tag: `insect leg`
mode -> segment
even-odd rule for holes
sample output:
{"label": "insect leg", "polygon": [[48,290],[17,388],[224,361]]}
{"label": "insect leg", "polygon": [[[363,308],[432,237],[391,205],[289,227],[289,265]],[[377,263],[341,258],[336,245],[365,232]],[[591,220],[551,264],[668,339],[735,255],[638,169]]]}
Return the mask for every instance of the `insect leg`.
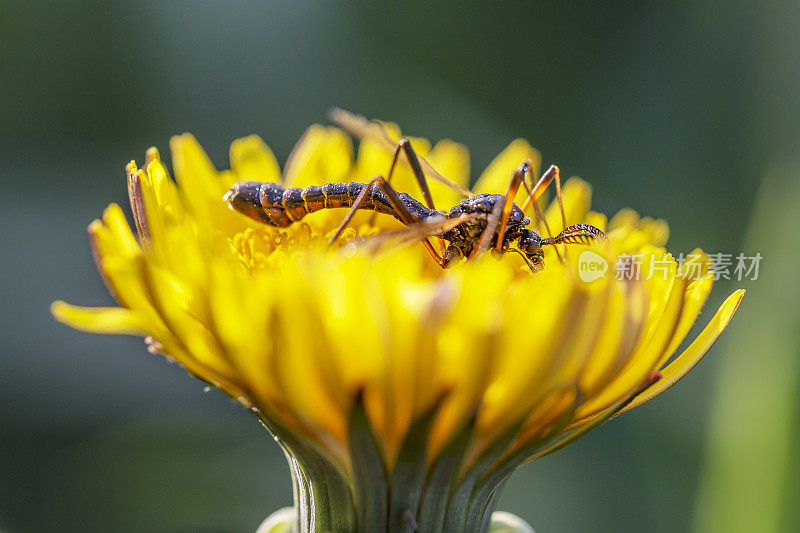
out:
{"label": "insect leg", "polygon": [[[556,167],[555,177],[556,189],[556,195],[562,220],[562,228],[566,229],[566,218],[563,203],[561,190],[561,186],[560,173]],[[566,258],[568,251],[565,245],[564,252],[564,258]]]}
{"label": "insect leg", "polygon": [[516,248],[510,248],[508,251],[510,254],[511,252],[519,254],[533,274],[540,271],[545,267],[541,261],[535,262],[532,261],[526,256],[520,250]]}
{"label": "insect leg", "polygon": [[523,212],[529,204],[538,200],[552,181],[555,180],[557,201],[558,201],[562,219],[562,226],[566,228],[566,220],[561,191],[561,187],[560,172],[558,167],[552,164],[549,168],[536,184],[531,194],[523,206]]}
{"label": "insect leg", "polygon": [[502,213],[502,206],[505,205],[498,202],[494,206],[487,220],[487,224],[479,239],[477,245],[472,250],[468,259],[472,259],[488,250],[490,246],[491,237],[494,233]]}
{"label": "insect leg", "polygon": [[421,167],[419,159],[412,147],[409,138],[402,138],[399,142],[394,152],[392,162],[385,182],[390,183],[395,168],[401,151],[404,153],[419,185],[427,205],[431,209],[435,209],[434,202],[425,176]]}
{"label": "insect leg", "polygon": [[[405,154],[407,160],[417,181],[423,196],[427,205],[430,209],[435,209],[434,202],[424,173],[421,166],[420,161],[411,144],[409,138],[402,138],[395,148],[390,168],[386,178],[387,183],[390,183],[394,171],[401,151]],[[439,238],[440,249],[444,253],[444,241]]]}
{"label": "insect leg", "polygon": [[509,216],[512,209],[517,192],[525,176],[530,171],[530,163],[527,159],[514,173],[508,187],[499,221],[499,227],[496,245],[495,246],[496,251],[500,252],[502,249],[503,240]]}
{"label": "insect leg", "polygon": [[520,186],[524,181],[525,175],[530,172],[530,162],[526,160],[513,174],[506,193],[504,202],[501,204],[496,204],[487,221],[487,225],[479,240],[477,245],[470,254],[470,259],[486,251],[490,244],[490,240],[496,228],[498,228],[495,249],[498,252],[502,250],[503,239],[506,229],[509,216],[514,204],[515,197]]}
{"label": "insect leg", "polygon": [[[403,223],[407,225],[413,224],[420,221],[418,219],[402,201],[396,192],[387,182],[383,176],[378,175],[371,179],[365,186],[359,194],[345,217],[333,235],[329,240],[329,246],[333,244],[341,235],[344,230],[348,226],[356,212],[363,204],[367,195],[371,190],[373,185],[377,183],[386,196],[389,202]],[[440,266],[444,265],[442,257],[438,254],[429,240],[426,237],[422,242],[433,258]]]}
{"label": "insect leg", "polygon": [[535,185],[531,193],[529,198],[522,207],[525,211],[530,203],[538,200],[555,177],[559,175],[559,168],[552,164]]}
{"label": "insect leg", "polygon": [[[537,200],[533,200],[534,196],[534,193],[528,186],[524,179],[523,184],[528,194],[523,210],[524,212],[526,205],[532,204],[535,213],[537,218],[537,227],[540,220],[543,223],[549,239],[553,239],[553,235],[549,227],[549,225],[542,213]],[[558,258],[559,262],[564,262],[556,246],[554,250]],[[539,196],[540,196],[544,189],[540,189]],[[555,167],[556,172],[559,170]],[[554,168],[553,166],[548,172]],[[540,182],[544,179],[544,175]],[[547,185],[543,186],[546,188]]]}

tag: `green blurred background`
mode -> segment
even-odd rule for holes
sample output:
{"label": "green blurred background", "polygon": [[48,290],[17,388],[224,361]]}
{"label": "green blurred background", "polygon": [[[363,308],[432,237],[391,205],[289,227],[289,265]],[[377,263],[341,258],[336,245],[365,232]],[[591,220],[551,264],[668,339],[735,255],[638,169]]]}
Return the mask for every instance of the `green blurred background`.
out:
{"label": "green blurred background", "polygon": [[54,322],[47,309],[54,298],[87,305],[112,303],[92,263],[85,227],[110,202],[126,203],[123,165],[155,144],[166,155],[170,135],[192,131],[220,168],[226,168],[230,141],[257,132],[283,161],[306,126],[323,120],[332,105],[400,123],[408,134],[459,140],[470,146],[474,176],[514,137],[526,137],[567,175],[578,174],[595,184],[595,207],[609,214],[626,205],[671,222],[671,251],[760,252],[764,255],[759,281],[719,282],[700,321],[703,325],[723,298],[739,285],[750,291],[731,329],[700,367],[663,398],[604,426],[575,445],[517,471],[507,485],[499,507],[521,515],[541,531],[797,531],[800,523],[791,507],[800,500],[798,446],[798,283],[796,276],[800,116],[800,5],[780,2],[566,2],[451,4],[406,1],[390,7],[370,3],[96,2],[1,3],[0,8],[0,404],[0,531],[248,532],[270,512],[291,502],[290,478],[281,453],[255,419],[219,392],[208,392],[181,369],[147,353],[140,339],[83,335]]}

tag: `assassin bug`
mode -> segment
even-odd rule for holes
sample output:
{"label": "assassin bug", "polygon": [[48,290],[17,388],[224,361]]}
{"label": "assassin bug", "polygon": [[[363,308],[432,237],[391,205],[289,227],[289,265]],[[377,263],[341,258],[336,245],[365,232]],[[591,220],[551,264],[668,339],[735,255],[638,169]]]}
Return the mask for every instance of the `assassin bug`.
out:
{"label": "assassin bug", "polygon": [[[331,244],[341,235],[359,208],[391,215],[410,228],[407,232],[407,238],[421,241],[438,265],[446,268],[461,259],[470,259],[492,248],[499,253],[515,252],[521,254],[532,271],[536,272],[543,267],[543,246],[576,243],[587,243],[606,236],[600,229],[587,224],[575,224],[567,227],[557,235],[542,238],[537,230],[525,227],[532,221],[523,213],[528,204],[532,205],[538,218],[544,222],[537,201],[552,181],[556,182],[558,201],[561,206],[559,169],[552,165],[531,190],[525,180],[532,170],[527,160],[514,172],[506,194],[474,194],[464,190],[440,175],[423,159],[416,155],[407,138],[394,144],[380,125],[335,109],[333,119],[360,138],[374,134],[376,126],[384,143],[394,147],[394,154],[387,177],[377,176],[367,183],[331,183],[303,188],[286,188],[275,182],[241,182],[234,185],[225,196],[230,208],[260,222],[277,227],[287,227],[310,213],[324,209],[349,207],[349,211],[331,238]],[[389,184],[401,152],[406,158],[421,189],[425,204],[405,193],[395,191]],[[468,196],[448,212],[436,210],[422,166],[431,176]],[[441,255],[431,243],[429,237],[435,234],[449,243]],[[522,184],[529,196],[522,208],[512,202]],[[561,205],[562,221],[566,218]]]}

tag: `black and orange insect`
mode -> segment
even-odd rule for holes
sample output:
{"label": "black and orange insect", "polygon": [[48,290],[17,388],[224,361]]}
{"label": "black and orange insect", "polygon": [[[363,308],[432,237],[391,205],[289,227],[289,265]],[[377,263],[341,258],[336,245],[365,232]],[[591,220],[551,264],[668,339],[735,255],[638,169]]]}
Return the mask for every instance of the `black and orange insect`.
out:
{"label": "black and orange insect", "polygon": [[[234,185],[224,197],[231,208],[255,220],[276,227],[286,227],[315,211],[348,207],[349,211],[331,238],[331,244],[339,237],[359,209],[391,215],[408,227],[407,236],[422,242],[437,264],[445,268],[462,259],[470,259],[492,248],[500,253],[515,252],[521,254],[532,271],[536,272],[543,267],[543,246],[576,243],[587,243],[606,236],[601,230],[588,224],[575,224],[567,227],[557,235],[543,238],[537,230],[526,227],[531,221],[522,210],[532,204],[538,218],[544,222],[537,201],[552,181],[556,181],[558,201],[561,205],[559,169],[552,165],[532,188],[525,181],[531,170],[530,162],[524,161],[513,174],[506,194],[472,194],[438,174],[425,160],[417,156],[408,139],[393,143],[380,125],[337,109],[332,115],[335,121],[359,137],[375,136],[377,127],[378,138],[395,150],[387,177],[376,176],[367,183],[331,183],[303,188],[286,188],[275,182],[241,182]],[[395,191],[389,184],[401,152],[404,154],[420,186],[425,204],[405,193]],[[430,176],[468,196],[447,212],[435,209],[423,166]],[[529,197],[522,209],[513,202],[521,184],[525,186]],[[435,235],[448,242],[441,255],[428,238]]]}

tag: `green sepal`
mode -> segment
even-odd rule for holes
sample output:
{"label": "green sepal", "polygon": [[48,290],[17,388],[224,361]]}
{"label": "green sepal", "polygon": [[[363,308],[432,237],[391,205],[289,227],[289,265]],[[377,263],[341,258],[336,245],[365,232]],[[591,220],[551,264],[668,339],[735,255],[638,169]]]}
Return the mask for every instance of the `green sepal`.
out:
{"label": "green sepal", "polygon": [[[445,522],[445,531],[456,531],[463,532],[479,531],[477,524],[472,529],[466,529],[470,510],[473,505],[472,496],[475,485],[479,478],[486,470],[502,453],[517,433],[521,423],[517,423],[504,433],[487,448],[460,478],[457,485],[450,495]],[[487,512],[491,512],[490,508]]]}
{"label": "green sepal", "polygon": [[543,446],[557,436],[572,419],[576,403],[574,403],[572,409],[567,410],[557,419],[553,422],[548,432],[540,438],[520,448],[512,453],[504,453],[491,464],[475,484],[470,500],[471,506],[467,522],[467,527],[475,527],[476,523],[485,523],[491,514],[490,510],[496,505],[496,501],[499,497],[503,485],[510,474]]}
{"label": "green sepal", "polygon": [[434,419],[442,400],[438,400],[426,414],[411,424],[399,452],[391,477],[389,528],[389,533],[412,533],[416,531],[425,531],[418,522],[419,508],[427,470],[427,447],[431,424]]}
{"label": "green sepal", "polygon": [[312,531],[323,533],[334,531],[355,531],[356,519],[352,493],[345,474],[333,459],[328,457],[327,453],[310,440],[290,431],[261,412],[254,411],[262,423],[273,435],[285,454],[290,467],[295,495],[295,505],[298,513],[297,528],[301,531]]}
{"label": "green sepal", "polygon": [[388,515],[389,489],[386,470],[380,446],[374,434],[360,395],[354,404],[350,417],[348,429],[353,476],[354,491],[356,495],[357,531],[364,533],[373,533],[387,531]]}
{"label": "green sepal", "polygon": [[474,418],[457,432],[445,446],[428,474],[420,505],[418,523],[420,532],[437,532],[443,530],[449,497],[455,480],[462,463],[463,457],[468,446],[474,425]]}

